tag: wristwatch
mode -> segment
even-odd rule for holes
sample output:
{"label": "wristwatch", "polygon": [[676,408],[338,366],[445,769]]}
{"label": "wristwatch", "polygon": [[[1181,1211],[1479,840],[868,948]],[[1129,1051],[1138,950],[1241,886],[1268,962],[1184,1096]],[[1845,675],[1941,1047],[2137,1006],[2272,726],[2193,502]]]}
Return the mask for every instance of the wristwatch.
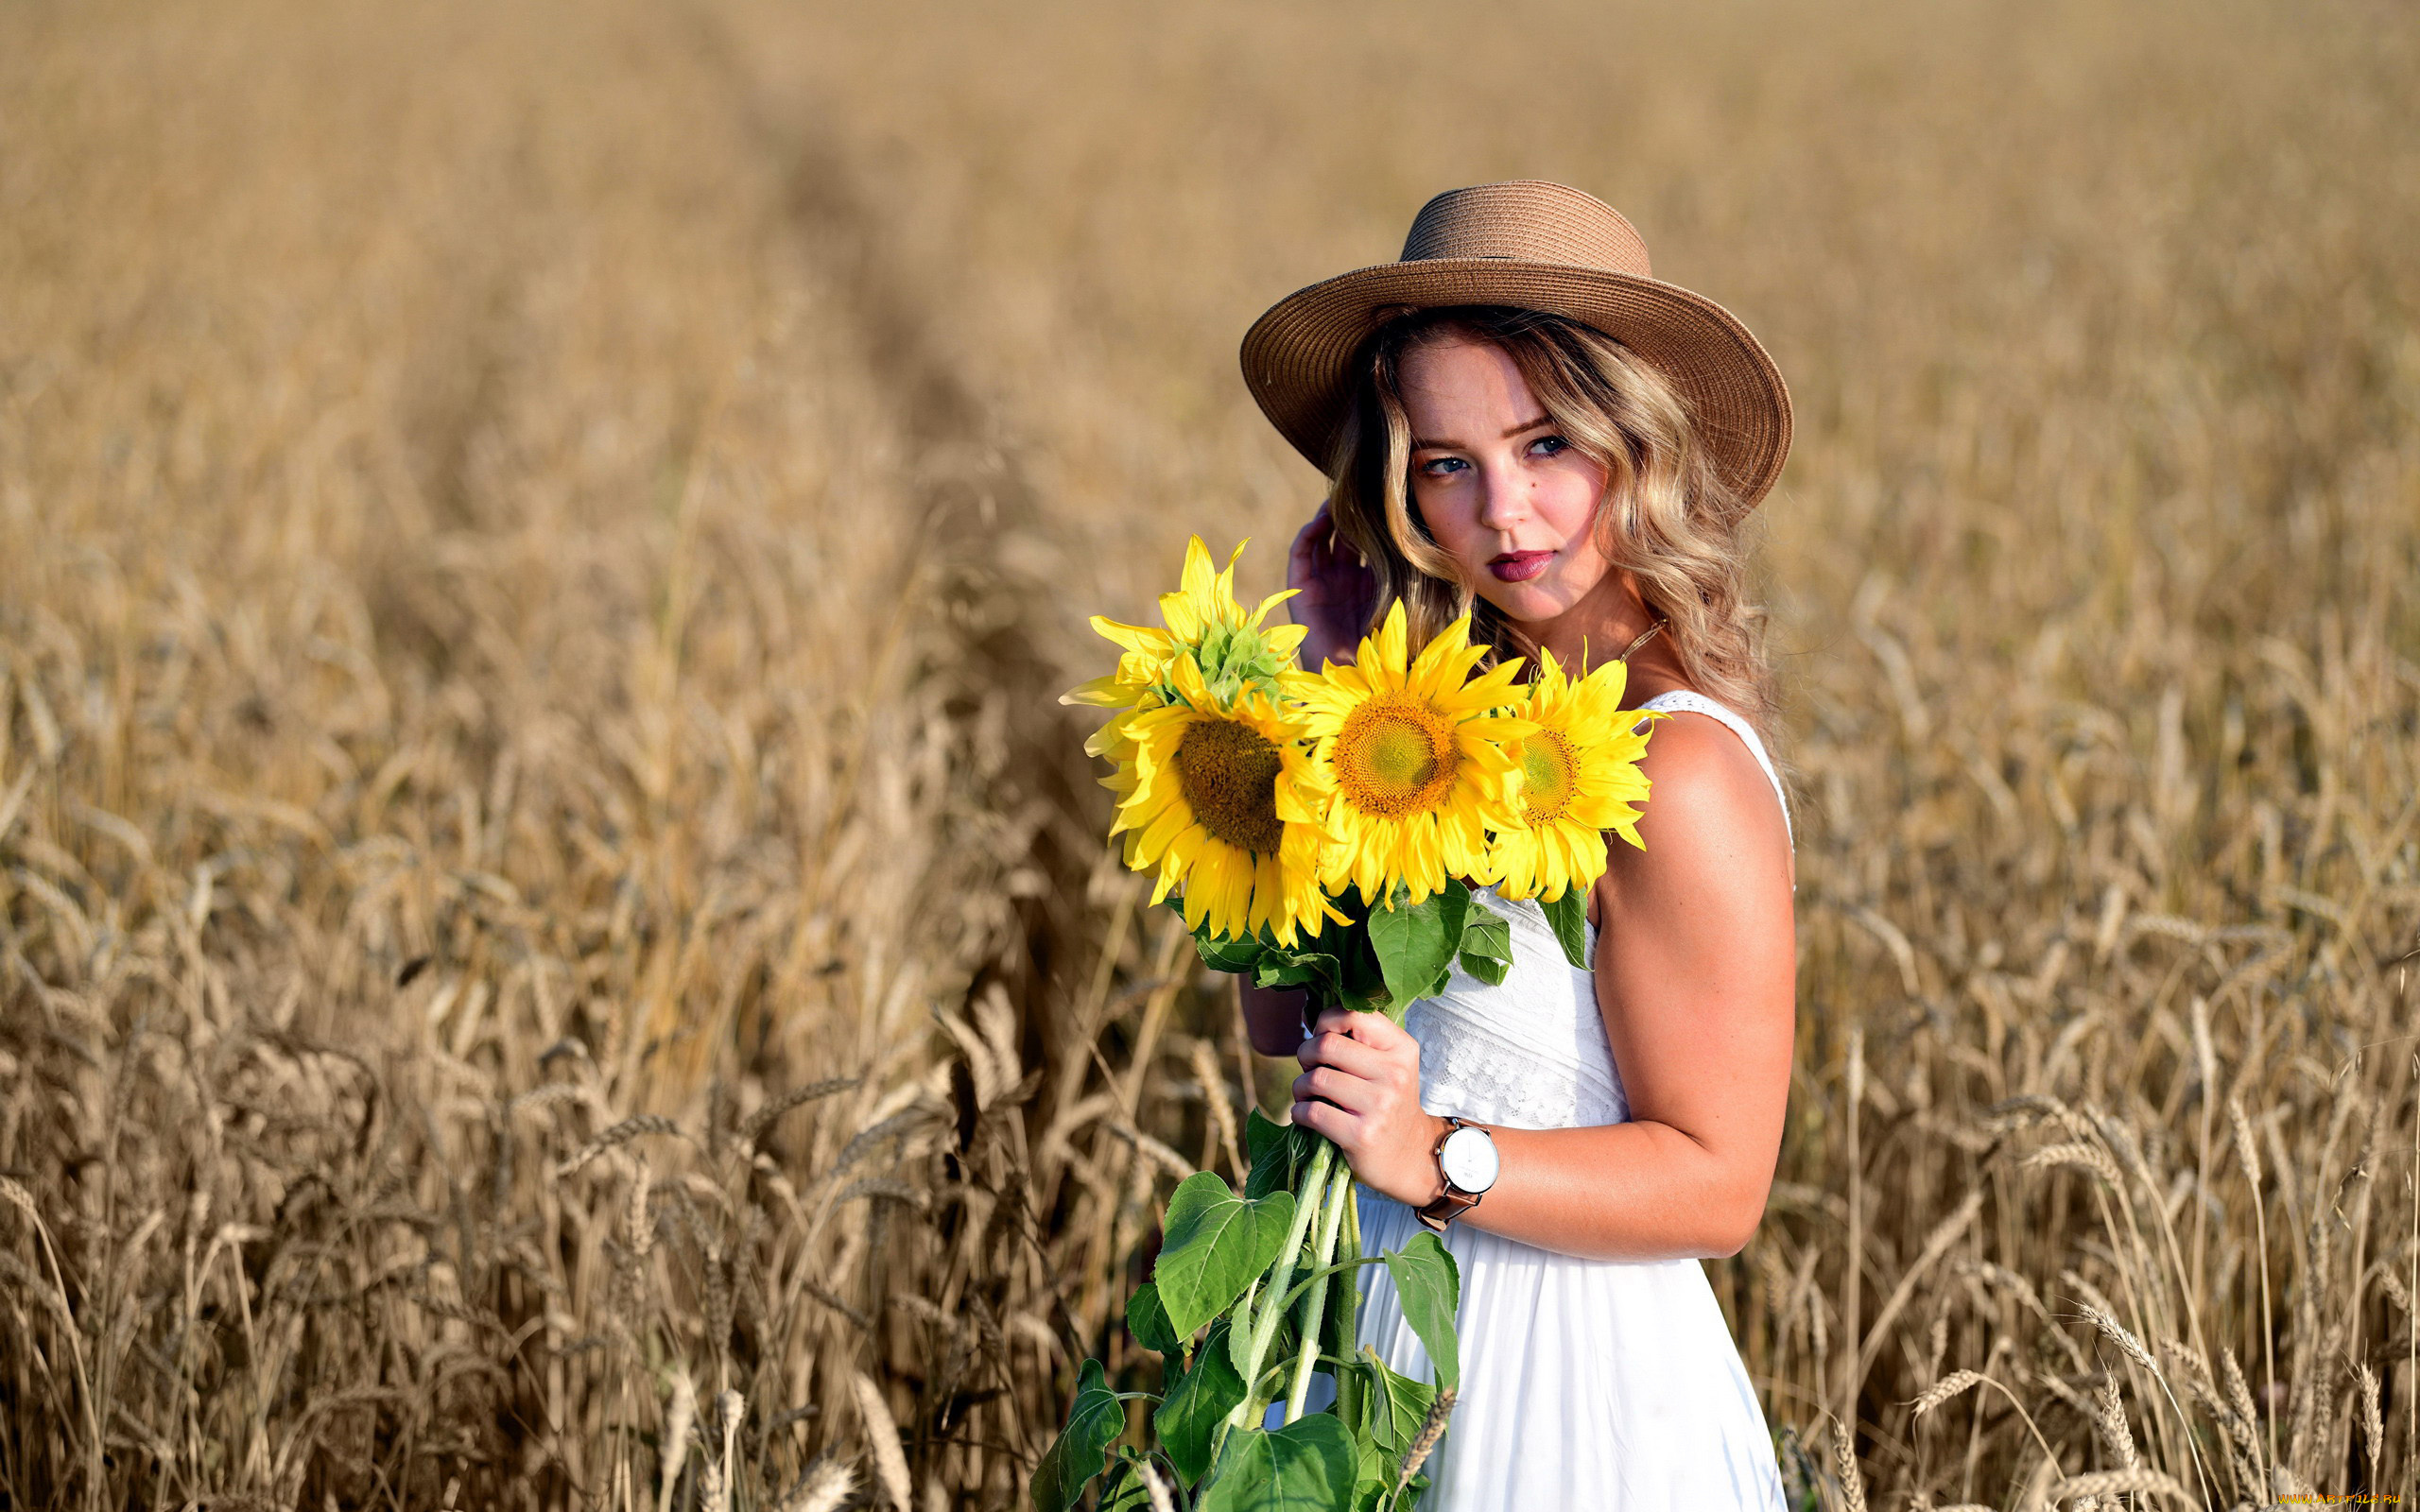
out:
{"label": "wristwatch", "polygon": [[1456,1117],[1446,1116],[1447,1128],[1433,1149],[1443,1182],[1443,1193],[1433,1201],[1414,1211],[1422,1223],[1431,1230],[1443,1233],[1452,1221],[1478,1204],[1498,1177],[1499,1157],[1488,1131]]}

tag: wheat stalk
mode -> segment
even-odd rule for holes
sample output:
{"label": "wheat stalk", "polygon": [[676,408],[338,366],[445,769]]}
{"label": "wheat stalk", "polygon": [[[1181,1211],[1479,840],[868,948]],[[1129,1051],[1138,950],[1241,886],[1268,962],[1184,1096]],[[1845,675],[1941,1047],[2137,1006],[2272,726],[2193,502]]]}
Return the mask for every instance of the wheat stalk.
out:
{"label": "wheat stalk", "polygon": [[811,1465],[779,1504],[779,1512],[837,1512],[856,1490],[856,1473],[849,1466],[827,1457]]}
{"label": "wheat stalk", "polygon": [[2116,1376],[2106,1373],[2095,1392],[2093,1420],[2105,1447],[2121,1469],[2131,1470],[2138,1467],[2139,1460],[2126,1418]]}
{"label": "wheat stalk", "polygon": [[1979,1385],[1988,1385],[2006,1398],[2047,1454],[2055,1462],[2056,1453],[2022,1402],[2006,1385],[1983,1373],[1972,1370],[1960,1370],[1934,1383],[1910,1403],[1910,1417],[1920,1418],[1967,1390]]}
{"label": "wheat stalk", "polygon": [[873,1453],[882,1490],[896,1512],[911,1512],[912,1504],[909,1475],[898,1429],[879,1386],[863,1373],[852,1373],[851,1383],[865,1438]]}
{"label": "wheat stalk", "polygon": [[661,1452],[662,1463],[656,1506],[658,1512],[668,1512],[688,1453],[696,1406],[695,1384],[684,1369],[673,1374],[672,1396],[665,1422]]}
{"label": "wheat stalk", "polygon": [[1233,1106],[1229,1098],[1225,1077],[1210,1040],[1198,1038],[1191,1049],[1191,1065],[1202,1091],[1229,1165],[1238,1184],[1249,1175],[1249,1164],[1243,1153]]}
{"label": "wheat stalk", "polygon": [[2381,1478],[2385,1435],[2379,1401],[2379,1382],[2376,1373],[2365,1361],[2357,1365],[2360,1418],[2373,1485]]}
{"label": "wheat stalk", "polygon": [[1458,1399],[1456,1387],[1442,1387],[1436,1393],[1418,1431],[1408,1447],[1397,1472],[1392,1492],[1399,1500],[1443,1437]]}
{"label": "wheat stalk", "polygon": [[1843,1499],[1845,1512],[1866,1512],[1867,1501],[1864,1480],[1855,1453],[1853,1435],[1839,1419],[1831,1421],[1834,1466]]}
{"label": "wheat stalk", "polygon": [[687,1139],[672,1120],[661,1115],[640,1114],[622,1121],[604,1131],[555,1166],[554,1175],[560,1179],[576,1172],[599,1156],[645,1135],[669,1135]]}
{"label": "wheat stalk", "polygon": [[1142,1479],[1153,1512],[1176,1512],[1170,1488],[1150,1461],[1146,1459],[1137,1463],[1137,1469]]}
{"label": "wheat stalk", "polygon": [[2154,1494],[2198,1506],[2191,1491],[2171,1477],[2152,1469],[2138,1468],[2109,1471],[2098,1471],[2062,1478],[2054,1483],[2050,1490],[2054,1500],[2131,1493]]}

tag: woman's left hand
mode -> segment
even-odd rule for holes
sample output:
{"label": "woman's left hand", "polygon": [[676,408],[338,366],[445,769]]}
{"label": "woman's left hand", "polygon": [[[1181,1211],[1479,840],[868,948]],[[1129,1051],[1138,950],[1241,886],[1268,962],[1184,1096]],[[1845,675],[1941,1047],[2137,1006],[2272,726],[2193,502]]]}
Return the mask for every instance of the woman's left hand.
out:
{"label": "woman's left hand", "polygon": [[1419,1043],[1402,1027],[1382,1014],[1329,1008],[1322,1012],[1312,1034],[1297,1050],[1297,1058],[1305,1069],[1293,1085],[1292,1120],[1336,1143],[1357,1179],[1378,1193],[1417,1207],[1434,1199],[1443,1188],[1433,1149],[1445,1125],[1420,1108]]}
{"label": "woman's left hand", "polygon": [[1317,668],[1326,662],[1350,665],[1355,660],[1360,640],[1374,629],[1379,584],[1368,564],[1337,530],[1324,502],[1291,543],[1287,584],[1296,594],[1287,605],[1289,617],[1307,631],[1299,652],[1303,667]]}

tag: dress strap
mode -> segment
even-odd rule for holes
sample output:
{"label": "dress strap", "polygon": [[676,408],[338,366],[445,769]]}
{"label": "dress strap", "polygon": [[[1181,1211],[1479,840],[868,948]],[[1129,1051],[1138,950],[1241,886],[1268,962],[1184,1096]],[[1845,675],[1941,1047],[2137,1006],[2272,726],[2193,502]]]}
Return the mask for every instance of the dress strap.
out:
{"label": "dress strap", "polygon": [[1674,713],[1697,713],[1712,717],[1732,730],[1744,743],[1772,784],[1784,812],[1786,832],[1794,847],[1794,832],[1787,794],[1774,765],[1754,727],[1740,714],[1714,699],[1697,692],[1684,689],[1662,694],[1638,706],[1645,711]]}

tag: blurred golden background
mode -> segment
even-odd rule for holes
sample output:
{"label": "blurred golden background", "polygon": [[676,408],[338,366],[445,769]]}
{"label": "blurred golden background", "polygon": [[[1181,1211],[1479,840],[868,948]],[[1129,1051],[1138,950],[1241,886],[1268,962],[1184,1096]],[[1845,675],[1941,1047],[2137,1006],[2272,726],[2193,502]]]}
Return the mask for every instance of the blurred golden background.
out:
{"label": "blurred golden background", "polygon": [[1119,1319],[1176,1178],[1234,1164],[1240,1108],[1281,1092],[1289,1066],[1250,1062],[1229,996],[1102,847],[1106,810],[1057,692],[1103,663],[1083,616],[1142,617],[1198,530],[1268,591],[1320,486],[1251,406],[1234,355],[1250,318],[1301,284],[1389,258],[1430,193],[1508,176],[1571,181],[1628,213],[1667,277],[1723,301],[1764,338],[1795,389],[1798,447],[1762,524],[1800,823],[1802,1012],[1789,1137],[1767,1224],[1741,1257],[1711,1263],[1801,1507],[2221,1506],[2412,1486],[2420,1444],[2413,971],[2420,909],[2420,14],[2398,3],[1435,5],[555,3],[20,0],[0,13],[0,1506],[1011,1508],[1087,1353],[1148,1389]]}

